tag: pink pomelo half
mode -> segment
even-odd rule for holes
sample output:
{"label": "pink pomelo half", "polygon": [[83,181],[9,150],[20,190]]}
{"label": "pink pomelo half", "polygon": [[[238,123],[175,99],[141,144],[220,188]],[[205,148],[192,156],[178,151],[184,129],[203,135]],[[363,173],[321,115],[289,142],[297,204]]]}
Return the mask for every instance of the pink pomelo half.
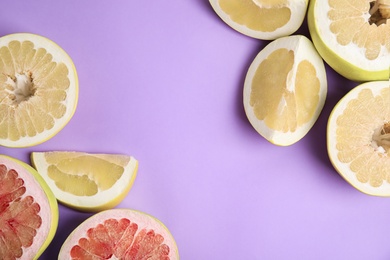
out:
{"label": "pink pomelo half", "polygon": [[56,199],[50,189],[40,175],[29,165],[21,161],[4,155],[0,155],[0,259],[5,259],[9,260],[18,259],[37,259],[52,241],[58,225],[58,208]]}
{"label": "pink pomelo half", "polygon": [[96,214],[86,220],[77,227],[68,237],[65,241],[60,251],[58,260],[95,259],[133,259],[174,260],[179,259],[177,246],[172,235],[166,227],[157,219],[147,214],[137,211],[129,209],[109,209]]}

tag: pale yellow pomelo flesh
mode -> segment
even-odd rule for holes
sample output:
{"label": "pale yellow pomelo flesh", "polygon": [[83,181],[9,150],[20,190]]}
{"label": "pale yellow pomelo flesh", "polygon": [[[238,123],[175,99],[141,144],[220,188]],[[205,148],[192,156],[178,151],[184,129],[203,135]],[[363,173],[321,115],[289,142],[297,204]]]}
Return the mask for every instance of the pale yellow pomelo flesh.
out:
{"label": "pale yellow pomelo flesh", "polygon": [[210,4],[218,16],[228,25],[237,31],[245,35],[255,38],[267,40],[270,40],[289,35],[295,32],[302,24],[305,16],[308,4],[308,0],[221,0],[210,0]]}
{"label": "pale yellow pomelo flesh", "polygon": [[42,36],[26,33],[6,35],[0,38],[0,145],[10,147],[26,147],[39,144],[55,136],[68,122],[72,117],[76,109],[78,97],[78,80],[76,70],[72,60],[66,52],[54,42]]}
{"label": "pale yellow pomelo flesh", "polygon": [[94,212],[112,208],[119,204],[127,195],[132,186],[137,174],[138,162],[134,157],[120,154],[103,154],[79,152],[52,151],[50,152],[32,152],[31,159],[33,165],[51,188],[59,202],[67,206],[81,211]]}
{"label": "pale yellow pomelo flesh", "polygon": [[390,16],[385,12],[390,9],[390,5],[384,3],[387,1],[381,0],[370,1],[364,0],[312,0],[309,5],[308,18],[309,30],[314,44],[318,51],[327,63],[337,72],[348,79],[356,81],[370,81],[385,80],[389,79],[390,71]]}
{"label": "pale yellow pomelo flesh", "polygon": [[245,111],[249,121],[258,133],[272,143],[283,146],[291,145],[304,137],[315,123],[324,105],[327,93],[327,81],[323,62],[308,38],[300,35],[294,35],[280,38],[269,43],[256,57],[248,70],[244,85],[243,101]]}
{"label": "pale yellow pomelo flesh", "polygon": [[58,223],[58,206],[54,195],[43,179],[32,167],[21,161],[4,155],[0,155],[0,255],[0,259],[37,259],[45,250],[51,242],[55,234]]}
{"label": "pale yellow pomelo flesh", "polygon": [[333,165],[343,178],[354,187],[364,193],[379,196],[390,196],[390,81],[374,81],[362,84],[354,88],[342,98],[334,108],[329,118],[327,130],[327,145],[329,157]]}
{"label": "pale yellow pomelo flesh", "polygon": [[179,260],[179,255],[177,245],[172,235],[166,226],[162,222],[148,214],[139,211],[128,209],[111,209],[96,214],[86,220],[77,227],[68,237],[62,245],[58,258],[59,260],[78,259],[144,259],[167,260]]}

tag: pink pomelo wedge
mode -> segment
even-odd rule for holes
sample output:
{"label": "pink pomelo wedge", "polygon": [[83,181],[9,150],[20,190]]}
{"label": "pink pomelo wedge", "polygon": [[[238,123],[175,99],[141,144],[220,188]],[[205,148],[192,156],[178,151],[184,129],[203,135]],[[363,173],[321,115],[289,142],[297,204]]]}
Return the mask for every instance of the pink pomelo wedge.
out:
{"label": "pink pomelo wedge", "polygon": [[58,209],[57,202],[53,194],[40,175],[31,167],[23,162],[7,156],[0,155],[0,259],[4,260],[23,259],[37,259],[43,252],[51,242],[57,229],[58,219]]}
{"label": "pink pomelo wedge", "polygon": [[58,260],[95,259],[135,259],[174,260],[179,259],[178,250],[173,237],[167,228],[157,219],[147,214],[138,211],[127,209],[110,209],[96,214],[86,220],[77,227],[68,237],[65,241],[60,251]]}

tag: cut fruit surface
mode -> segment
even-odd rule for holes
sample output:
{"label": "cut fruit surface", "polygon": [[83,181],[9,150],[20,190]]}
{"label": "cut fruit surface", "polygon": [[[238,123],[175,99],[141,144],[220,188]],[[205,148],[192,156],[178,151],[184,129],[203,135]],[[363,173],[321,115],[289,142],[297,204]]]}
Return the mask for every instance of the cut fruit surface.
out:
{"label": "cut fruit surface", "polygon": [[58,206],[54,195],[39,174],[30,166],[16,159],[4,155],[0,155],[0,259],[14,260],[15,259],[37,259],[43,252],[51,242],[55,234],[58,223]]}
{"label": "cut fruit surface", "polygon": [[383,0],[312,0],[309,7],[308,18],[309,30],[314,44],[321,55],[328,64],[336,71],[346,78],[356,81],[362,81],[385,80],[389,79],[390,57],[390,5]]}
{"label": "cut fruit surface", "polygon": [[83,211],[98,211],[112,208],[121,202],[128,193],[135,179],[138,167],[138,161],[133,157],[125,155],[115,154],[96,154],[80,152],[73,152],[54,151],[50,152],[33,152],[31,155],[32,164],[42,176],[51,188],[57,199],[65,205]]}
{"label": "cut fruit surface", "polygon": [[210,0],[210,3],[214,10],[221,19],[232,28],[245,35],[256,38],[266,40],[270,40],[289,35],[295,32],[302,24],[305,16],[308,4],[308,0]]}
{"label": "cut fruit surface", "polygon": [[390,81],[377,81],[362,84],[356,87],[344,96],[334,108],[329,118],[327,130],[327,145],[329,157],[333,165],[343,178],[357,189],[367,194],[381,196],[390,196]]}
{"label": "cut fruit surface", "polygon": [[177,246],[172,235],[166,227],[157,219],[147,214],[138,211],[127,209],[111,209],[96,214],[86,220],[77,227],[68,237],[61,248],[58,259],[60,260],[93,259],[139,259],[174,260],[179,259]]}
{"label": "cut fruit surface", "polygon": [[27,147],[41,143],[53,137],[66,125],[73,115],[77,106],[78,92],[78,80],[76,70],[71,59],[63,49],[49,39],[33,34],[21,33],[8,35],[0,38],[0,145],[11,147]]}
{"label": "cut fruit surface", "polygon": [[314,124],[323,108],[327,93],[327,81],[323,62],[309,39],[300,35],[281,37],[271,42],[256,56],[247,73],[244,85],[243,101],[245,112],[250,122],[256,131],[272,143],[284,146],[293,144],[305,136]]}

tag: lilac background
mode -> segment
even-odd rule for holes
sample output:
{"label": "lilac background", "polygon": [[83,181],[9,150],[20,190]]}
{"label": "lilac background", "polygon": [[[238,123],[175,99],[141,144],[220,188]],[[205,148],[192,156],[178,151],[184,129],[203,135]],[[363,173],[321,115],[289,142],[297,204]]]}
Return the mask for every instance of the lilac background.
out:
{"label": "lilac background", "polygon": [[[210,7],[208,0],[117,1],[81,1],[77,0],[57,1],[41,0],[27,1],[3,0],[0,12],[0,35],[19,32],[30,32],[48,37],[65,49],[72,58],[77,68],[80,86],[78,107],[72,120],[58,135],[41,145],[23,149],[0,148],[0,152],[28,162],[31,151],[70,150],[92,152],[123,153],[135,156],[140,164],[137,178],[128,196],[119,206],[141,210],[157,217],[169,228],[176,240],[182,260],[217,259],[364,259],[381,260],[390,259],[390,199],[367,196],[354,189],[337,174],[329,162],[326,150],[326,123],[331,110],[338,100],[357,83],[346,80],[328,68],[329,91],[324,110],[314,127],[300,142],[288,147],[275,147],[257,134],[247,121],[242,104],[242,89],[246,71],[258,51],[268,43],[241,35],[223,23]],[[41,259],[56,259],[60,246],[71,231],[90,215],[60,206],[60,221],[56,237]],[[308,35],[306,22],[297,33]]]}

